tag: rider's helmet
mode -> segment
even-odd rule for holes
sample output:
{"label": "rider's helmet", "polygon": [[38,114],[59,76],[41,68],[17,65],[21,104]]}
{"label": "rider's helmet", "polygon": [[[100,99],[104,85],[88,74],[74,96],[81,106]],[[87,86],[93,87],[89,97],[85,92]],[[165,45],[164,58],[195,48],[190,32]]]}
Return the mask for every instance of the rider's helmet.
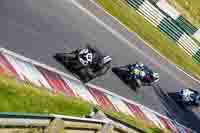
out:
{"label": "rider's helmet", "polygon": [[145,77],[146,75],[145,71],[140,71],[140,75],[141,77]]}
{"label": "rider's helmet", "polygon": [[82,49],[79,53],[79,59],[81,63],[85,66],[86,66],[91,63],[92,63],[93,59],[93,55],[92,52],[91,52],[87,49]]}

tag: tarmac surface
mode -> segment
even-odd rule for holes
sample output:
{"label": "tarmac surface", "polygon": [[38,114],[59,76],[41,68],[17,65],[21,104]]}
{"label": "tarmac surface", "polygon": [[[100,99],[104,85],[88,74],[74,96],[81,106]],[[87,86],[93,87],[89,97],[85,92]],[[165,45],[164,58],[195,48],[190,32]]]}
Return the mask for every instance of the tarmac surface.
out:
{"label": "tarmac surface", "polygon": [[[198,130],[200,111],[189,108],[184,109],[178,106],[165,92],[174,92],[183,87],[192,87],[196,88],[200,85],[157,54],[151,49],[140,39],[133,33],[129,32],[111,17],[101,10],[92,6],[88,6],[88,0],[81,1],[81,5],[87,8],[98,17],[95,18],[88,15],[86,9],[81,9],[71,0],[22,0],[18,1],[8,0],[0,0],[0,46],[8,49],[25,56],[57,68],[67,73],[69,73],[51,57],[57,52],[62,52],[82,47],[87,43],[94,45],[106,54],[111,56],[113,59],[113,66],[119,66],[134,63],[137,61],[143,62],[151,67],[153,69],[160,73],[160,83],[154,87],[143,87],[137,92],[125,85],[115,74],[110,71],[105,75],[94,80],[90,83],[101,86],[110,91],[129,99],[136,100],[140,103],[154,110],[180,122],[194,129]],[[100,18],[104,23],[102,24],[94,19]],[[105,24],[106,24],[112,28],[105,27]]]}

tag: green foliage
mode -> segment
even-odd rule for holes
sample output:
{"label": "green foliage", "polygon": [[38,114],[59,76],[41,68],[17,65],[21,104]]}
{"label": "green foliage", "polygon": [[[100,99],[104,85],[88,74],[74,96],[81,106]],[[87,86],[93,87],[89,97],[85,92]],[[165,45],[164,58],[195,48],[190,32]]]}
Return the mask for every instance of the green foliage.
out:
{"label": "green foliage", "polygon": [[171,4],[180,12],[191,22],[195,25],[199,27],[200,27],[200,1],[198,0],[169,0],[170,4]]}
{"label": "green foliage", "polygon": [[152,127],[153,128],[149,128],[149,133],[164,133],[164,131],[162,131],[162,130],[158,128]]}
{"label": "green foliage", "polygon": [[121,121],[122,122],[127,123],[132,126],[135,127],[140,128],[138,129],[142,130],[147,133],[169,133],[169,131],[160,129],[156,127],[153,125],[151,124],[153,123],[149,123],[145,121],[138,120],[138,119],[120,112],[113,112],[108,110],[104,110],[104,111],[107,115],[115,118],[116,119]]}
{"label": "green foliage", "polygon": [[77,98],[64,96],[65,95],[53,95],[51,94],[43,88],[39,88],[39,89],[31,85],[26,84],[12,78],[5,77],[0,76],[0,102],[1,100],[0,112],[16,112],[33,113],[37,113],[44,114],[53,113],[66,115],[75,116],[83,116],[89,113],[91,105]]}
{"label": "green foliage", "polygon": [[[73,116],[83,117],[89,114],[92,106],[89,103],[85,102],[81,99],[80,99],[73,97],[69,97],[62,95],[54,95],[46,90],[46,88],[39,88],[34,86],[30,84],[24,83],[23,82],[10,77],[0,75],[0,102],[1,100],[0,112],[11,112],[30,113],[43,114],[47,114],[51,113],[58,114]],[[141,129],[145,131],[147,133],[157,133],[159,130],[148,123],[146,123],[128,115],[123,114],[125,113],[115,112],[111,111],[111,109],[104,110],[104,112],[110,116],[114,117],[119,120],[124,122]],[[32,129],[25,131],[30,133],[34,132],[36,132],[39,130],[37,129]],[[100,106],[96,106],[97,109],[100,109]]]}

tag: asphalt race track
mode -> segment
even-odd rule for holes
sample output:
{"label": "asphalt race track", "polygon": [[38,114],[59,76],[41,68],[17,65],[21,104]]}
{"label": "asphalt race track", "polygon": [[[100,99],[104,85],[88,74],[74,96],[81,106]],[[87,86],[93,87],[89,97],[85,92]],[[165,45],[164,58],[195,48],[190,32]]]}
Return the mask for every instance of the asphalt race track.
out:
{"label": "asphalt race track", "polygon": [[8,0],[0,0],[0,46],[21,54],[25,56],[65,71],[63,67],[56,62],[52,57],[54,53],[73,49],[84,46],[87,43],[95,45],[113,58],[113,66],[117,66],[129,64],[138,61],[144,62],[160,73],[160,83],[154,87],[144,87],[140,89],[138,93],[133,90],[120,81],[119,78],[110,71],[110,72],[105,75],[91,82],[95,84],[106,88],[111,91],[116,93],[129,99],[135,99],[135,96],[138,96],[138,102],[163,114],[167,115],[173,119],[176,118],[178,122],[183,123],[188,126],[198,130],[199,118],[198,110],[187,109],[183,109],[176,105],[166,94],[166,92],[173,92],[182,87],[187,87],[191,86],[196,87],[200,85],[168,63],[167,65],[161,64],[162,60],[154,60],[155,53],[144,52],[142,53],[133,47],[137,46],[140,50],[143,45],[147,46],[134,35],[131,42],[135,41],[132,47],[113,34],[77,7],[69,0],[22,0],[18,1]]}

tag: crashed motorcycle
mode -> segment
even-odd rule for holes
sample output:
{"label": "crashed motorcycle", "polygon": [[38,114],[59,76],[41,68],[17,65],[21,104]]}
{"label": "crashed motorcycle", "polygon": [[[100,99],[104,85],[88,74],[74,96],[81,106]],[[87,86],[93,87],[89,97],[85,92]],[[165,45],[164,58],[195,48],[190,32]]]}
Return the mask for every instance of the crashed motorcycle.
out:
{"label": "crashed motorcycle", "polygon": [[173,93],[169,93],[169,97],[170,95],[178,104],[188,106],[199,106],[200,104],[200,93],[197,91],[193,89],[189,88],[183,88],[185,89],[181,89],[180,91]]}
{"label": "crashed motorcycle", "polygon": [[93,54],[92,59],[92,63],[85,65],[83,61],[80,59],[83,59],[79,57],[81,56],[80,53],[81,51],[85,50],[85,48],[82,49],[78,49],[73,51],[69,53],[56,53],[53,57],[60,63],[70,72],[75,76],[85,83],[90,81],[96,78],[97,77],[104,75],[111,67],[111,62],[112,60],[110,56],[106,56],[102,54],[99,50],[90,46],[87,46],[86,49],[87,49],[91,50]]}
{"label": "crashed motorcycle", "polygon": [[143,86],[151,86],[155,83],[159,81],[159,78],[154,78],[153,74],[156,72],[153,72],[149,69],[146,76],[144,77],[146,78],[141,79],[139,75],[135,75],[131,76],[133,78],[130,78],[130,72],[129,65],[125,65],[127,66],[115,67],[113,67],[112,70],[112,72],[116,74],[122,81],[125,81],[123,82],[131,87],[137,89],[135,88],[139,88]]}

